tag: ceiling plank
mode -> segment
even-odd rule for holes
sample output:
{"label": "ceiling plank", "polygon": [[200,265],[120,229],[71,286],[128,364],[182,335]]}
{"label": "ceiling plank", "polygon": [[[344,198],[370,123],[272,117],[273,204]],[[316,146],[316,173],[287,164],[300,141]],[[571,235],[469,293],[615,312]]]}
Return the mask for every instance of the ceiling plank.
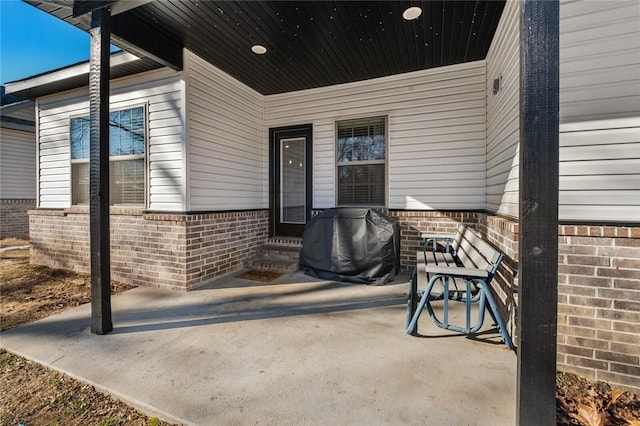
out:
{"label": "ceiling plank", "polygon": [[[506,0],[461,0],[456,2],[436,0],[362,2],[358,1],[269,1],[215,0],[199,2],[132,0],[137,7],[114,16],[114,43],[130,52],[152,58],[175,69],[181,69],[181,45],[246,85],[265,95],[288,92],[364,80],[483,59],[486,55]],[[86,15],[74,19],[69,6],[68,12],[57,11],[53,14],[87,31]],[[409,5],[422,7],[422,15],[414,21],[404,21],[402,11]],[[112,10],[119,4],[127,1],[112,2],[80,0],[58,0],[79,6],[83,3],[111,5]],[[253,44],[262,44],[268,49],[265,55],[256,55],[250,51]],[[48,7],[35,0],[26,0],[38,7]]]}
{"label": "ceiling plank", "polygon": [[104,7],[108,7],[110,10],[110,15],[114,16],[127,11],[144,5],[155,0],[109,0],[111,1],[103,0],[76,0],[73,4],[73,17],[75,18]]}
{"label": "ceiling plank", "polygon": [[99,0],[76,0],[73,4],[73,11],[72,16],[75,18],[86,14],[99,9],[110,6],[117,2],[112,0],[111,1]]}
{"label": "ceiling plank", "polygon": [[112,33],[114,37],[118,39],[119,45],[136,54],[149,57],[161,64],[176,70],[181,70],[183,66],[182,44],[166,35],[166,33],[157,25],[152,24],[129,13],[123,13],[112,17]]}

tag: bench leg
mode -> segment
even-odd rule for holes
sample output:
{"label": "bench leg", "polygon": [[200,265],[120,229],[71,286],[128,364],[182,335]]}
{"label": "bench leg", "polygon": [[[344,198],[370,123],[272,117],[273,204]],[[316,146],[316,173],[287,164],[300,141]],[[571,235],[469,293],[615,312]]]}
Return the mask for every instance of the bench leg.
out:
{"label": "bench leg", "polygon": [[485,288],[485,284],[481,284],[483,288],[484,297],[486,298],[489,303],[488,308],[490,313],[492,317],[496,323],[498,330],[505,342],[509,349],[514,350],[514,345],[512,340],[496,304],[492,294],[490,288]]}
{"label": "bench leg", "polygon": [[426,306],[429,312],[430,316],[432,316],[433,311],[428,303],[429,298],[434,286],[435,282],[443,278],[437,276],[430,279],[429,283],[426,289],[423,293],[419,303],[416,309],[413,313],[410,321],[405,331],[409,334],[415,335],[417,332],[417,325],[420,315]]}
{"label": "bench leg", "polygon": [[417,309],[418,303],[417,276],[417,271],[415,267],[409,281],[408,297],[407,302],[407,308],[406,329],[408,334],[415,335],[417,334],[417,322],[410,328],[411,321]]}
{"label": "bench leg", "polygon": [[444,320],[443,323],[447,325],[449,324],[448,316],[450,295],[449,290],[449,278],[445,276],[443,286],[443,296],[444,294],[443,303],[443,316]]}
{"label": "bench leg", "polygon": [[[406,333],[417,336],[418,330],[418,321],[422,311],[426,309],[436,326],[469,335],[478,332],[484,323],[485,310],[488,310],[496,324],[499,332],[508,348],[513,350],[514,346],[490,289],[484,282],[475,281],[470,279],[466,281],[465,297],[464,298],[466,314],[465,328],[448,324],[448,315],[449,289],[448,277],[435,276],[430,279],[427,288],[423,291],[418,304],[418,295],[416,271],[415,267],[409,282],[407,306]],[[433,287],[438,280],[444,280],[443,284],[444,322],[438,319],[429,301],[431,299],[440,299],[432,296]],[[477,322],[471,327],[471,303],[478,303],[478,315]],[[474,283],[479,292],[475,296],[471,297],[471,287]],[[453,300],[462,301],[458,298]]]}

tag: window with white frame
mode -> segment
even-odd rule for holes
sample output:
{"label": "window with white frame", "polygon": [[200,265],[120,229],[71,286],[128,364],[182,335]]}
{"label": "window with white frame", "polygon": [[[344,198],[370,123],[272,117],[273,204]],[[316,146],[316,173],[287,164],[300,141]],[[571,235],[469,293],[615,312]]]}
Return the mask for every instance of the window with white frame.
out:
{"label": "window with white frame", "polygon": [[371,118],[343,121],[337,122],[337,205],[342,206],[385,206],[386,192],[386,117]]}
{"label": "window with white frame", "polygon": [[[146,115],[144,106],[137,107],[110,112],[109,117],[109,147],[110,205],[145,206],[145,145],[146,137],[145,132]],[[83,205],[89,203],[89,116],[70,118],[71,161],[72,199],[72,205]]]}

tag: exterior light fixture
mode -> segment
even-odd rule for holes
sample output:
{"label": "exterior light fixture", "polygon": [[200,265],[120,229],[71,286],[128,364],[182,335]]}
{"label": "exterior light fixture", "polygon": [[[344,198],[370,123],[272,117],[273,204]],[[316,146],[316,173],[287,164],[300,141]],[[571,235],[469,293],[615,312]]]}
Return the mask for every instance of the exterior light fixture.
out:
{"label": "exterior light fixture", "polygon": [[500,91],[501,87],[502,76],[501,74],[498,78],[494,79],[493,83],[492,94],[495,95]]}
{"label": "exterior light fixture", "polygon": [[260,45],[255,45],[251,47],[252,52],[259,55],[265,54],[267,51],[267,50],[264,46]]}
{"label": "exterior light fixture", "polygon": [[413,6],[415,7],[410,7],[405,10],[404,11],[402,15],[404,19],[408,21],[417,19],[422,13],[422,9],[419,7],[417,7]]}

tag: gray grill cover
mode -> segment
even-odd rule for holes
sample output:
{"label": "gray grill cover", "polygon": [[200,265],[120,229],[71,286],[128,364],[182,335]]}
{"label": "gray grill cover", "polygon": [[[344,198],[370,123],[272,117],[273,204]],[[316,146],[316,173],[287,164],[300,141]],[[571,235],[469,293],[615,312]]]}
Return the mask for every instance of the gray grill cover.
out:
{"label": "gray grill cover", "polygon": [[306,274],[323,279],[378,285],[382,285],[394,278],[400,267],[400,234],[398,222],[394,219],[370,209],[360,208],[328,209],[313,218],[307,223],[303,236],[303,245],[299,264]]}

